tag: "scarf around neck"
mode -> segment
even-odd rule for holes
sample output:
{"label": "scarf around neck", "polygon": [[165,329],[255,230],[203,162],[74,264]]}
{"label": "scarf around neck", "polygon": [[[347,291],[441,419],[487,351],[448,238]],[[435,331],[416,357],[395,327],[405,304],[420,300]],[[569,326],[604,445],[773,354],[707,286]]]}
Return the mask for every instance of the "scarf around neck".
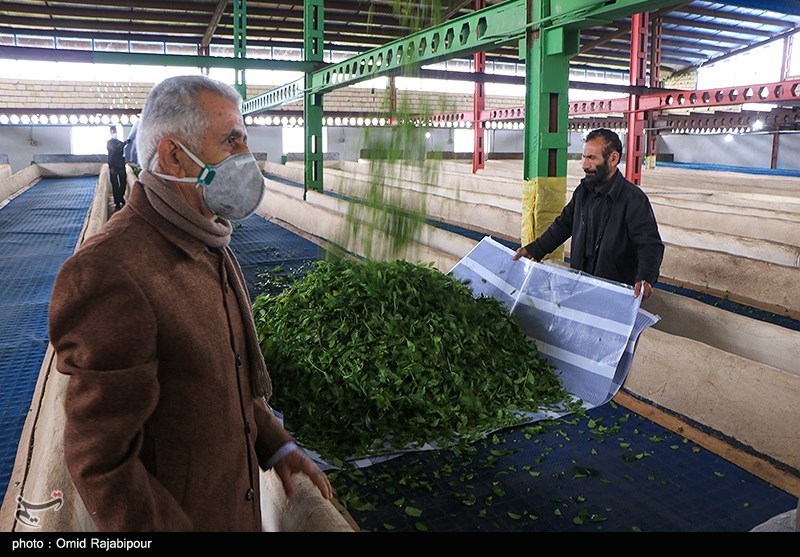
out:
{"label": "scarf around neck", "polygon": [[223,259],[225,271],[231,279],[234,291],[244,322],[248,359],[250,363],[250,382],[254,395],[264,397],[267,402],[271,395],[271,382],[261,350],[252,310],[252,305],[241,268],[229,246],[233,227],[227,220],[220,218],[212,221],[200,214],[188,205],[173,187],[151,173],[143,170],[137,180],[142,184],[146,197],[156,212],[166,220],[184,232],[197,239],[210,248],[215,248]]}

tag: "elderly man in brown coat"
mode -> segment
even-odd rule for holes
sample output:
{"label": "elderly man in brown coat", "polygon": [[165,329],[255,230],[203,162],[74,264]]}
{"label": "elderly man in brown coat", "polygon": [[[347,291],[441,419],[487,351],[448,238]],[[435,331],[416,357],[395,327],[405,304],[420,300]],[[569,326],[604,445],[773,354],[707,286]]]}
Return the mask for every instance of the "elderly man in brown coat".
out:
{"label": "elderly man in brown coat", "polygon": [[65,457],[69,473],[99,531],[258,531],[261,527],[259,469],[274,467],[288,496],[295,494],[295,473],[307,474],[327,500],[332,496],[328,478],[292,439],[268,406],[272,386],[259,348],[249,297],[239,265],[229,247],[233,221],[251,215],[262,200],[265,185],[259,168],[248,149],[239,96],[233,88],[203,76],[171,77],[155,86],[146,101],[138,131],[138,149],[142,171],[125,207],[63,264],[55,284],[50,307],[50,339],[57,353],[57,370],[69,376],[66,398]]}

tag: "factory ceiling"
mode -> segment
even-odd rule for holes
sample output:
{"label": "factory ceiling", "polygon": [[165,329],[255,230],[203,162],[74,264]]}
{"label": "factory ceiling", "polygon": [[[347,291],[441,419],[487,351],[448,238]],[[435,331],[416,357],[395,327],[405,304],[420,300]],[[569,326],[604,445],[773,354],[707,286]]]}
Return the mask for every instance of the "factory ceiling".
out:
{"label": "factory ceiling", "polygon": [[[140,43],[165,43],[216,47],[233,46],[235,33],[233,2],[224,0],[10,0],[0,3],[0,34],[6,35],[3,45],[41,44],[42,38],[55,37],[54,47],[68,49],[71,44],[80,44],[80,39],[91,40],[93,48],[103,48],[104,41]],[[667,74],[688,70],[776,40],[800,29],[800,3],[787,0],[737,0],[725,3],[695,0],[650,12],[651,20],[659,17],[662,23],[661,68]],[[359,0],[325,0],[324,5],[324,40],[326,49],[354,53],[385,44],[420,28],[467,14],[474,10],[474,0],[382,0],[370,2]],[[274,47],[280,49],[301,49],[303,45],[303,0],[286,0],[275,2],[246,0],[246,47]],[[629,17],[597,24],[582,31],[580,53],[572,59],[572,67],[607,71],[628,71],[630,55],[631,27]],[[507,46],[487,54],[487,61],[520,62],[517,47]],[[488,1],[490,6],[500,2]]]}

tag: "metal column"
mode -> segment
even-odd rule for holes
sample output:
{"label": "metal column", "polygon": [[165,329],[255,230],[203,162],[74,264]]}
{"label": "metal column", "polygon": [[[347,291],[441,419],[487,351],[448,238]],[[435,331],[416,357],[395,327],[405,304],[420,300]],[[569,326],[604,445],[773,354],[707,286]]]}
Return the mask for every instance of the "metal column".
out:
{"label": "metal column", "polygon": [[[521,242],[524,246],[543,233],[562,210],[566,202],[567,151],[568,139],[568,90],[570,57],[579,51],[579,31],[558,26],[552,29],[528,30],[523,43],[526,71],[525,127],[524,140],[524,175]],[[532,1],[528,2],[528,22],[550,17],[550,3]],[[564,250],[563,246],[549,255],[547,259],[563,259]]]}
{"label": "metal column", "polygon": [[[650,69],[650,75],[649,84],[651,88],[661,88],[663,85],[660,75],[661,41],[662,37],[662,16],[656,16],[651,21]],[[657,112],[652,110],[646,112],[647,130],[646,168],[651,169],[656,167],[658,130],[655,129],[655,125]]]}
{"label": "metal column", "polygon": [[[631,94],[629,100],[629,111],[627,116],[628,128],[626,151],[626,164],[625,173],[628,180],[637,185],[641,184],[642,159],[644,147],[645,135],[644,131],[645,123],[645,113],[639,110],[639,94]],[[648,33],[648,13],[640,13],[631,16],[631,37],[630,84],[634,86],[645,86],[646,72]]]}
{"label": "metal column", "polygon": [[[485,84],[480,80],[476,80],[474,87],[473,118],[474,142],[474,147],[472,163],[472,170],[475,174],[477,170],[485,168],[485,127],[484,123],[481,119],[481,115],[485,108]],[[473,57],[474,67],[474,73],[484,75],[486,64],[486,53],[482,51],[474,53]],[[474,0],[474,6],[475,10],[480,10],[486,8],[486,0]]]}
{"label": "metal column", "polygon": [[[234,37],[234,59],[246,58],[246,0],[233,0],[233,7]],[[242,67],[235,69],[235,87],[241,95],[243,99],[246,99],[246,88],[245,69]]]}
{"label": "metal column", "polygon": [[[304,199],[309,188],[323,192],[323,143],[322,139],[323,129],[323,93],[313,91],[311,82],[312,72],[306,72],[304,79],[304,119],[305,137],[304,160]],[[304,61],[320,64],[323,60],[324,14],[323,0],[304,0]]]}
{"label": "metal column", "polygon": [[[786,81],[791,65],[792,46],[795,36],[792,34],[783,38],[783,56],[780,74],[781,81]],[[772,139],[772,146],[770,164],[771,169],[777,169],[778,156],[780,141],[780,124],[776,123]]]}
{"label": "metal column", "polygon": [[[198,55],[205,57],[209,56],[209,45],[200,45],[198,48]],[[200,68],[203,75],[208,75],[210,68],[207,66],[204,66]]]}
{"label": "metal column", "polygon": [[397,123],[397,91],[396,84],[394,75],[388,78],[388,91],[390,107],[389,108],[389,117],[390,123],[395,124]]}

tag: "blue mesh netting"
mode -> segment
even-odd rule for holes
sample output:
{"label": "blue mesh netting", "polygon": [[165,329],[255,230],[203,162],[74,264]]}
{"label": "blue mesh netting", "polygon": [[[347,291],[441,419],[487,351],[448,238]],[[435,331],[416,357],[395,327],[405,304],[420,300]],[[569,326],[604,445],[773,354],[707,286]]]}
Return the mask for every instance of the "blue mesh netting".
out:
{"label": "blue mesh netting", "polygon": [[72,178],[45,178],[0,209],[0,382],[0,490],[0,499],[4,497],[16,457],[20,435],[26,419],[48,341],[47,330],[47,312],[54,279],[63,261],[73,252],[92,199],[97,175]]}
{"label": "blue mesh netting", "polygon": [[585,417],[574,415],[499,432],[474,445],[475,453],[442,451],[414,453],[368,467],[357,477],[339,482],[338,497],[349,496],[344,505],[363,530],[374,532],[598,532],[745,532],[778,514],[795,508],[798,499],[687,439],[612,402],[589,410]]}
{"label": "blue mesh netting", "polygon": [[230,248],[236,255],[242,269],[252,300],[260,293],[276,293],[291,280],[310,268],[313,262],[324,257],[325,251],[313,242],[257,215],[253,215],[247,219],[235,223]]}

